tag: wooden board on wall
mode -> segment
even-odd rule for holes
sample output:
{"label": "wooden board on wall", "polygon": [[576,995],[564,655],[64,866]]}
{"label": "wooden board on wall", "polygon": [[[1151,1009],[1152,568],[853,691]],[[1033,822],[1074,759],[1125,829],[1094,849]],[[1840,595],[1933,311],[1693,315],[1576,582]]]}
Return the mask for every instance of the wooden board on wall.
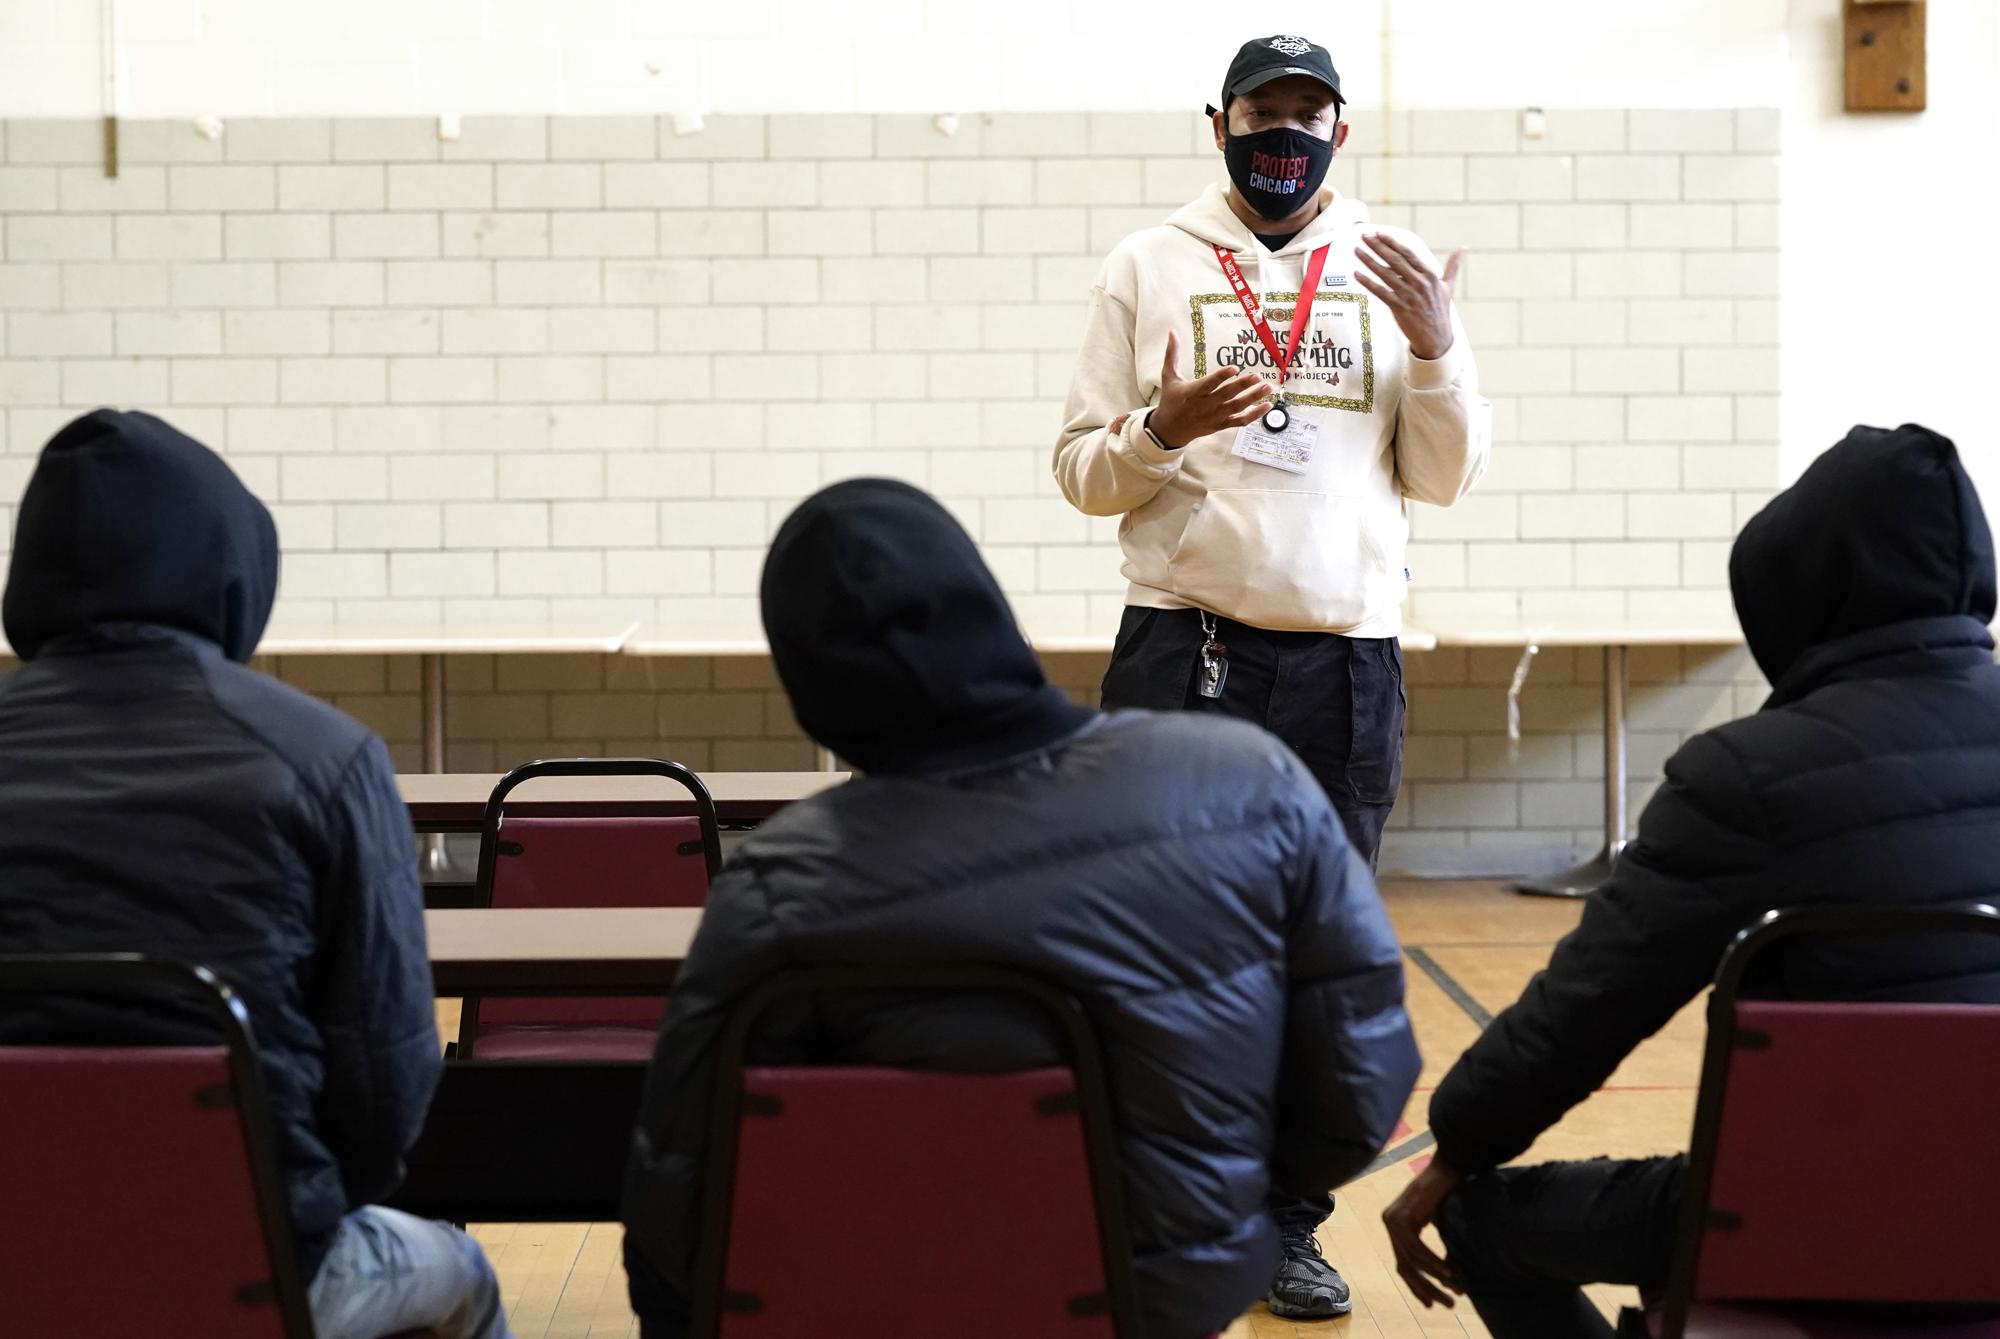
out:
{"label": "wooden board on wall", "polygon": [[1926,0],[1845,0],[1845,106],[1848,111],[1920,111],[1926,107]]}

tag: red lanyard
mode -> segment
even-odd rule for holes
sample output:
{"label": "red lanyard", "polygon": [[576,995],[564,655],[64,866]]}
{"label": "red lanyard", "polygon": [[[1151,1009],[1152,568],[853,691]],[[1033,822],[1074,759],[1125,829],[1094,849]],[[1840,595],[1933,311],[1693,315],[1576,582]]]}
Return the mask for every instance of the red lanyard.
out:
{"label": "red lanyard", "polygon": [[1273,359],[1281,391],[1305,328],[1330,248],[1330,243],[1310,253],[1285,347],[1281,350],[1256,294],[1248,284],[1232,251],[1217,245],[1213,247],[1233,291],[1263,346]]}

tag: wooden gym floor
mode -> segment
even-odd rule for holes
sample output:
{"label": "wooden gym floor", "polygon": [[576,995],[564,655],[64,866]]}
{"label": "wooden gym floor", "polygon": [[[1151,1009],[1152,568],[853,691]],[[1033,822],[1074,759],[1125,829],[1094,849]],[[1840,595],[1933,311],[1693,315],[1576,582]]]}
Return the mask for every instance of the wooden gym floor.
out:
{"label": "wooden gym floor", "polygon": [[[1397,882],[1384,884],[1385,900],[1405,949],[1409,1006],[1427,1062],[1404,1121],[1407,1127],[1384,1158],[1395,1159],[1341,1191],[1337,1212],[1322,1231],[1322,1244],[1354,1289],[1354,1314],[1332,1322],[1291,1322],[1274,1317],[1259,1303],[1225,1332],[1225,1339],[1415,1339],[1419,1336],[1488,1336],[1463,1300],[1455,1311],[1424,1311],[1401,1287],[1378,1215],[1428,1155],[1427,1108],[1431,1090],[1489,1016],[1511,1003],[1581,912],[1578,903],[1517,897],[1493,882]],[[636,1339],[637,1328],[628,1307],[616,1224],[486,1224],[473,1227],[497,1268],[514,1331],[522,1339]],[[1703,1032],[1699,1001],[1632,1056],[1607,1086],[1538,1142],[1525,1160],[1601,1155],[1637,1156],[1685,1149],[1691,1123]],[[1628,1293],[1606,1288],[1597,1295],[1608,1311],[1631,1300]],[[440,1008],[446,1036],[456,1031],[455,1001]]]}

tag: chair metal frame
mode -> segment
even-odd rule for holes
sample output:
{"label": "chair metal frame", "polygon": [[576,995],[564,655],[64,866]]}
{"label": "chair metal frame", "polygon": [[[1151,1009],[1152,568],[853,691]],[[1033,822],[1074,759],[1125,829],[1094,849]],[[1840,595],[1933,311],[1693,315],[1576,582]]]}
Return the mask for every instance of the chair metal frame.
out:
{"label": "chair metal frame", "polygon": [[[707,876],[712,883],[722,864],[720,826],[712,794],[694,771],[671,760],[637,757],[540,759],[516,766],[500,778],[489,795],[481,821],[479,858],[470,903],[472,908],[491,909],[502,825],[509,793],[526,782],[542,778],[588,776],[654,776],[676,783],[688,792],[697,812]],[[475,1035],[477,1031],[480,995],[463,996],[455,1055],[468,1060],[476,1059]],[[545,995],[559,992],[538,989],[530,994]]]}
{"label": "chair metal frame", "polygon": [[[227,1053],[231,1102],[237,1111],[248,1168],[269,1260],[271,1296],[288,1339],[314,1339],[306,1282],[299,1271],[286,1190],[276,1151],[275,1119],[257,1057],[253,1028],[241,999],[207,967],[143,954],[111,953],[103,954],[0,954],[0,995],[70,995],[155,1004],[171,1000],[196,1004],[213,1024]],[[153,1049],[158,1043],[133,1042],[129,1049]],[[128,1049],[115,1044],[105,1049]]]}
{"label": "chair metal frame", "polygon": [[787,969],[762,984],[734,1007],[719,1042],[703,1182],[703,1241],[694,1267],[690,1335],[707,1339],[719,1334],[723,1314],[734,1309],[725,1287],[744,1076],[756,1027],[773,1005],[807,995],[918,992],[1010,995],[1038,1005],[1057,1026],[1067,1044],[1069,1066],[1076,1082],[1092,1195],[1096,1210],[1109,1311],[1116,1334],[1135,1339],[1142,1331],[1106,1072],[1094,1029],[1074,996],[1040,976],[1014,968],[989,964],[941,965],[839,965]]}
{"label": "chair metal frame", "polygon": [[1721,960],[1708,1006],[1708,1033],[1673,1258],[1662,1306],[1660,1339],[1682,1339],[1694,1297],[1703,1235],[1708,1219],[1729,1071],[1736,1050],[1759,1039],[1737,1025],[1736,1015],[1746,977],[1760,956],[1776,945],[1806,936],[1863,936],[1972,933],[2000,937],[2000,909],[1980,901],[1938,906],[1821,906],[1771,911],[1739,933]]}

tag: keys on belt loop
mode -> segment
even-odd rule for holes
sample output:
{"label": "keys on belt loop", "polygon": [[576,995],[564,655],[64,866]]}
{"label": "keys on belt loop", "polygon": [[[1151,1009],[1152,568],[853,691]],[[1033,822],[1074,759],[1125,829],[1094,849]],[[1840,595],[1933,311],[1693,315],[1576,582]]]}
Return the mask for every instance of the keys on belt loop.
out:
{"label": "keys on belt loop", "polygon": [[1205,639],[1200,649],[1200,675],[1197,685],[1197,694],[1205,700],[1217,700],[1221,697],[1228,673],[1227,646],[1216,640],[1217,624],[1215,617],[1202,609],[1198,614]]}

